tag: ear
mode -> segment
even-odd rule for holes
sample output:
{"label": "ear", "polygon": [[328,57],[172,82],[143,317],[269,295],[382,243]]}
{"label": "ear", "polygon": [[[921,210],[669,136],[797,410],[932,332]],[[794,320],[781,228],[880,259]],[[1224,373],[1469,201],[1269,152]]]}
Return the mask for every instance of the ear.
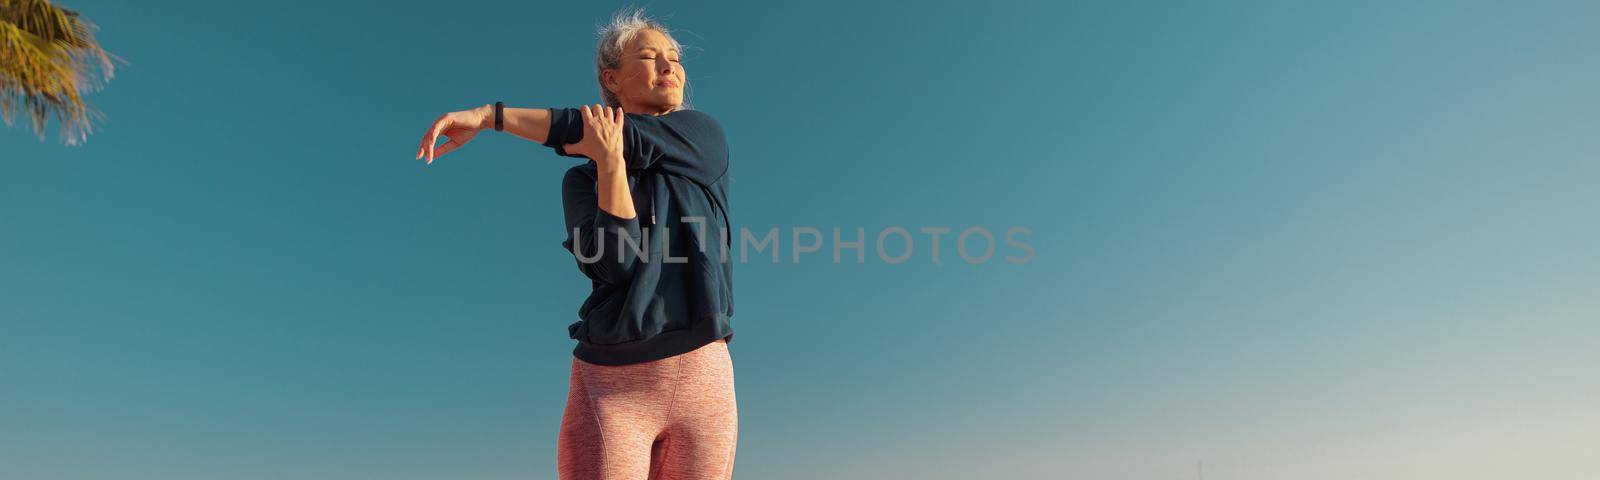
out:
{"label": "ear", "polygon": [[616,71],[612,69],[603,69],[602,74],[603,82],[606,89],[614,95],[618,95],[618,90],[620,87],[615,79]]}

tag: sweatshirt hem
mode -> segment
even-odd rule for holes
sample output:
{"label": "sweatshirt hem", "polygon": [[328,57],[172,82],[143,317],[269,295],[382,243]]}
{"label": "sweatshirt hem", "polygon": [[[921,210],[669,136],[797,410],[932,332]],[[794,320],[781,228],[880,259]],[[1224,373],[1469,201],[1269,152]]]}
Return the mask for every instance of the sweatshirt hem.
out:
{"label": "sweatshirt hem", "polygon": [[647,362],[667,358],[692,351],[714,341],[726,338],[731,342],[733,333],[728,316],[719,314],[712,318],[701,321],[690,328],[662,332],[646,339],[609,345],[591,344],[580,340],[573,351],[573,355],[580,360],[597,365],[613,366]]}

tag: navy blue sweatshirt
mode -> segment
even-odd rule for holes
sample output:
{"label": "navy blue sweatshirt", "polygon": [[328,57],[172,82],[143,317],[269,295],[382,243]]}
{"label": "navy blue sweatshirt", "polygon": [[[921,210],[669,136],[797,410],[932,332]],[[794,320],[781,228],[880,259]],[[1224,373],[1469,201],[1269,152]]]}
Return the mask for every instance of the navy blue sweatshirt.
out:
{"label": "navy blue sweatshirt", "polygon": [[[598,208],[595,165],[588,161],[566,171],[562,191],[567,236],[561,247],[573,254],[579,269],[591,281],[593,290],[578,310],[579,320],[568,327],[569,337],[578,341],[573,354],[581,360],[598,365],[621,365],[651,361],[685,353],[722,338],[732,339],[732,264],[728,254],[734,234],[729,224],[727,201],[729,161],[724,131],[712,117],[696,110],[682,110],[660,116],[627,113],[622,136],[627,178],[638,215],[625,220]],[[580,110],[551,107],[551,126],[545,144],[561,156],[583,157],[565,152],[564,145],[580,142],[584,132]]]}

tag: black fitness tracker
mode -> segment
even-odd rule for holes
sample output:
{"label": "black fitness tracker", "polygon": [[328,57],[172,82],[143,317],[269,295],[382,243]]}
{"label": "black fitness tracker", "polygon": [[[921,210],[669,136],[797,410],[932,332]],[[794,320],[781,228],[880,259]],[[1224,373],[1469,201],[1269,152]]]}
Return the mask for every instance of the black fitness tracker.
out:
{"label": "black fitness tracker", "polygon": [[494,105],[494,129],[497,131],[503,131],[503,114],[504,102],[497,101]]}

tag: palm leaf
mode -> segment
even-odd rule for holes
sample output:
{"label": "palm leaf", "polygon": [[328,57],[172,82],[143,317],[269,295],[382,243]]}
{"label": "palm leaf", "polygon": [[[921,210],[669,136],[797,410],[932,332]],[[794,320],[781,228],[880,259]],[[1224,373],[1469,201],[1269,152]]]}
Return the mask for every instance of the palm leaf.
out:
{"label": "palm leaf", "polygon": [[0,117],[11,126],[19,113],[31,119],[32,128],[42,139],[49,118],[53,116],[61,127],[61,136],[69,146],[81,143],[92,133],[94,120],[104,117],[84,100],[83,94],[100,88],[113,77],[115,62],[126,62],[101,48],[93,35],[97,28],[74,11],[53,5],[48,0],[0,0]]}

